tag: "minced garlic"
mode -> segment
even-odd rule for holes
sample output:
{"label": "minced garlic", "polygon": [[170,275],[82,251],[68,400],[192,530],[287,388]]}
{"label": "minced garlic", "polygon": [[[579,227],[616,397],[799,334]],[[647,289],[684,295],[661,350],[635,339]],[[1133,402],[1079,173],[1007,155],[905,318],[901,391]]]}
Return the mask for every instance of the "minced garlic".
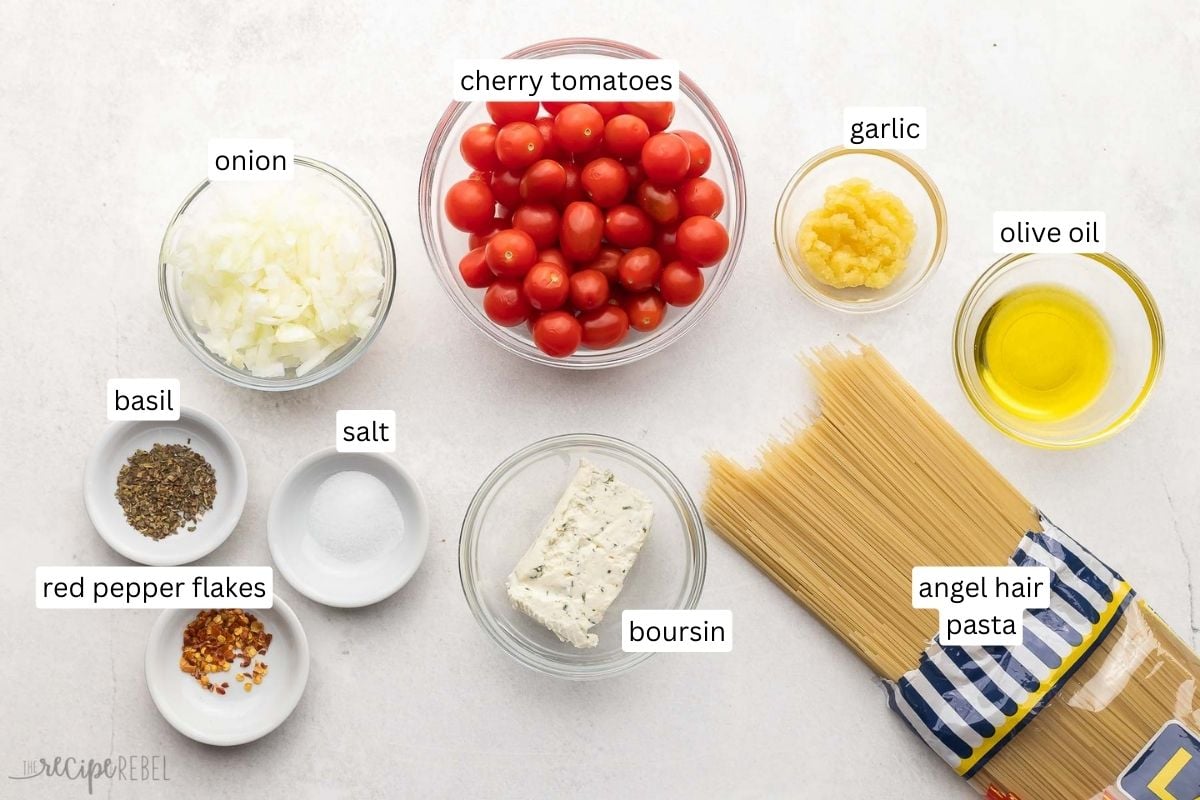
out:
{"label": "minced garlic", "polygon": [[906,268],[906,261],[916,234],[916,226],[911,213],[897,196],[874,187],[865,179],[853,178],[826,189],[824,206],[805,215],[797,236],[797,243],[801,257],[818,281],[836,288],[858,287],[885,288]]}

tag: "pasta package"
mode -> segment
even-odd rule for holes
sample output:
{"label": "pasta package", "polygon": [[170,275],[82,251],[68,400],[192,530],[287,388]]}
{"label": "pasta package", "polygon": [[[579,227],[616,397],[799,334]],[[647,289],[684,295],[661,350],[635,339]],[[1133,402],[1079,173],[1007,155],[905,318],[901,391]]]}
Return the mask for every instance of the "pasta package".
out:
{"label": "pasta package", "polygon": [[[1200,658],[1159,619],[1118,572],[1053,524],[1006,481],[872,348],[851,355],[822,349],[810,363],[822,402],[819,417],[786,440],[769,442],[757,467],[748,470],[717,454],[710,457],[712,476],[704,512],[715,530],[820,619],[882,677],[890,706],[931,749],[990,800],[1196,800],[1200,793]],[[936,611],[911,607],[911,573],[914,566],[993,566],[1047,566],[1053,590],[1048,608],[1025,611],[1021,644],[1008,647],[944,647],[936,636]]]}

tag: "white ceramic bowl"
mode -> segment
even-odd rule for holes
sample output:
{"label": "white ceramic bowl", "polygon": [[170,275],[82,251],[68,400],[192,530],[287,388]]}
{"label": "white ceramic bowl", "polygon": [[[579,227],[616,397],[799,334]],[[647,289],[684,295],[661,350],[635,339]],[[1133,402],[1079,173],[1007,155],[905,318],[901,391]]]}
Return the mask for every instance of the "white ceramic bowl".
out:
{"label": "white ceramic bowl", "polygon": [[[169,566],[190,563],[212,552],[226,540],[237,524],[243,509],[247,492],[247,473],[244,459],[238,444],[222,425],[207,415],[185,406],[178,421],[132,421],[111,423],[104,431],[91,452],[85,468],[84,499],[87,512],[98,533],[116,551],[130,560],[151,566]],[[115,495],[119,471],[136,449],[148,450],[155,444],[188,444],[214,468],[217,491],[213,507],[198,521],[195,531],[182,530],[158,541],[140,533],[128,523]]]}
{"label": "white ceramic bowl", "polygon": [[[333,447],[306,456],[289,471],[274,494],[268,516],[268,543],[276,568],[295,589],[316,602],[335,607],[360,607],[384,600],[404,586],[415,573],[425,554],[429,533],[429,519],[424,497],[412,477],[391,457],[373,453],[339,453]],[[314,493],[328,477],[343,471],[357,471],[373,475],[389,489],[403,517],[404,529],[396,542],[368,560],[347,561],[332,553],[312,536],[309,529],[309,512]]]}
{"label": "white ceramic bowl", "polygon": [[250,692],[245,692],[234,679],[237,665],[227,673],[214,673],[231,684],[227,694],[221,695],[203,689],[193,677],[179,669],[184,629],[197,613],[196,609],[171,609],[163,612],[152,629],[146,651],[146,681],[152,699],[165,720],[186,737],[211,745],[228,746],[253,741],[271,732],[286,720],[300,700],[309,676],[309,652],[307,639],[298,619],[285,602],[275,595],[272,608],[247,610],[263,622],[265,630],[274,637],[262,661],[270,667],[264,680]]}

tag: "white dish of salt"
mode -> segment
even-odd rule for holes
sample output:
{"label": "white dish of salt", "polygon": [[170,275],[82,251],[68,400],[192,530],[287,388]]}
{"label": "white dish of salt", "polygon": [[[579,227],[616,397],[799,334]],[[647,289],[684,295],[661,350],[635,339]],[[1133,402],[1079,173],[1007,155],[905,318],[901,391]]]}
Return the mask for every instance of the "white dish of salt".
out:
{"label": "white dish of salt", "polygon": [[411,476],[390,457],[372,453],[340,453],[330,447],[307,456],[288,472],[273,496],[268,517],[268,543],[275,566],[292,587],[316,602],[335,607],[360,607],[383,600],[403,586],[418,569],[428,542],[428,516],[423,496]]}

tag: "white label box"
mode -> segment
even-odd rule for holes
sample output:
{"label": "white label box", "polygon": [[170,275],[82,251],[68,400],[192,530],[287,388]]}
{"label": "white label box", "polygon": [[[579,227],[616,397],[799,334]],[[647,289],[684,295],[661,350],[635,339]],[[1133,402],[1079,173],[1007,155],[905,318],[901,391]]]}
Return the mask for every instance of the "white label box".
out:
{"label": "white label box", "polygon": [[1106,214],[1101,211],[995,211],[993,217],[993,251],[998,254],[1019,253],[1097,253],[1106,251]]}
{"label": "white label box", "polygon": [[679,70],[677,61],[665,59],[621,59],[598,57],[560,58],[542,59],[459,59],[454,62],[453,99],[460,102],[491,101],[547,101],[570,102],[605,101],[675,101],[679,94]]}
{"label": "white label box", "polygon": [[42,566],[35,569],[35,596],[37,609],[201,609],[234,607],[250,609],[271,608],[273,604],[273,568],[263,566],[153,567],[137,566]]}
{"label": "white label box", "polygon": [[106,401],[107,419],[111,421],[148,420],[176,421],[180,419],[181,407],[180,393],[181,388],[179,379],[108,379],[106,387]]}
{"label": "white label box", "polygon": [[336,416],[336,428],[335,437],[337,452],[396,452],[396,412],[392,410],[338,410]]}
{"label": "white label box", "polygon": [[731,652],[733,644],[732,635],[732,610],[625,610],[622,614],[622,651],[627,652]]}
{"label": "white label box", "polygon": [[210,181],[249,181],[258,182],[291,180],[294,175],[294,145],[292,139],[242,138],[214,138],[209,141],[208,148],[207,175]]}
{"label": "white label box", "polygon": [[849,149],[872,149],[883,148],[897,150],[921,150],[927,147],[927,113],[925,107],[915,106],[851,106],[843,109],[843,146]]}

